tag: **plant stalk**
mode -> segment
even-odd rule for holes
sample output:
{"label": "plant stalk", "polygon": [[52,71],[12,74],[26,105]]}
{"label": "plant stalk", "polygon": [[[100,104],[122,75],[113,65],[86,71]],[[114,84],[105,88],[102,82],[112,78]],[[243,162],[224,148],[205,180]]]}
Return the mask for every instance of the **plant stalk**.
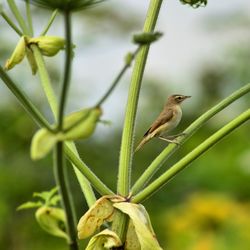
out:
{"label": "plant stalk", "polygon": [[149,198],[152,194],[156,192],[161,188],[169,181],[179,172],[186,168],[189,164],[200,156],[227,135],[244,123],[250,119],[250,108],[243,113],[227,124],[207,139],[192,151],[175,164],[163,174],[145,188],[139,193],[132,198],[132,202],[136,203],[140,203]]}
{"label": "plant stalk", "polygon": [[[133,146],[133,142],[135,122],[140,89],[145,66],[150,45],[143,45],[140,50],[136,57],[131,79],[130,87],[129,91],[124,124],[122,138],[120,155],[119,162],[118,178],[117,187],[117,192],[119,195],[128,196],[130,188],[130,175],[132,162]],[[151,32],[154,30],[159,13],[162,2],[162,0],[151,0],[149,6],[143,29],[144,32]],[[122,213],[118,213],[112,225],[112,228],[117,234],[123,242],[125,241],[128,222],[128,216]]]}
{"label": "plant stalk", "polygon": [[3,10],[1,13],[2,16],[5,20],[10,26],[11,28],[12,26],[13,30],[15,30],[17,34],[21,37],[23,34],[22,32],[14,23],[6,14]]}

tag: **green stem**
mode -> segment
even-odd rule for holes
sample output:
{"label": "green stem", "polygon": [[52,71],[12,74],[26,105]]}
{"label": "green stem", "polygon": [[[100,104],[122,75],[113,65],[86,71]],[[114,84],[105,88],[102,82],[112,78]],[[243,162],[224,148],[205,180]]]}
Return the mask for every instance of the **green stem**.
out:
{"label": "green stem", "polygon": [[18,35],[21,36],[23,35],[22,31],[14,24],[12,20],[8,17],[4,11],[2,11],[1,14],[2,16],[5,20],[13,29],[14,30],[15,30]]}
{"label": "green stem", "polygon": [[141,47],[139,46],[131,55],[131,61],[129,62],[125,62],[125,64],[120,71],[114,80],[111,84],[108,90],[107,91],[95,106],[96,107],[100,107],[102,104],[109,96],[117,85],[124,74],[130,66],[132,61],[135,57],[139,51]]}
{"label": "green stem", "polygon": [[[141,47],[141,48],[136,58],[132,74],[126,110],[123,132],[122,137],[120,157],[119,162],[119,166],[117,188],[117,193],[124,196],[128,196],[130,187],[130,174],[132,162],[133,142],[134,131],[137,107],[140,89],[145,66],[148,53],[150,45],[145,45]],[[151,32],[154,30],[160,9],[163,0],[151,0],[150,3],[143,30],[145,32]],[[113,223],[112,224],[112,228],[124,243],[124,241],[126,234],[128,222],[128,216],[122,213],[118,213]]]}
{"label": "green stem", "polygon": [[114,192],[110,189],[102,182],[100,180],[87,166],[86,164],[82,162],[80,158],[78,157],[77,156],[67,144],[64,149],[68,159],[72,162],[77,169],[90,181],[92,185],[96,190],[99,194],[104,195],[110,194],[114,194]]}
{"label": "green stem", "polygon": [[[189,138],[206,122],[216,114],[228,106],[233,102],[249,92],[250,92],[250,83],[246,84],[246,85],[234,92],[229,96],[210,109],[193,122],[184,132],[186,136],[181,138],[180,143],[182,143]],[[175,144],[169,144],[153,161],[148,168],[147,168],[136,182],[132,188],[132,193],[135,194],[140,191],[143,187],[152,177],[155,173],[178,148],[179,147]]]}
{"label": "green stem", "polygon": [[61,200],[62,206],[65,212],[67,224],[67,230],[70,241],[69,244],[71,249],[77,250],[78,248],[77,242],[76,239],[76,228],[74,214],[69,192],[69,188],[64,176],[67,176],[67,174],[64,163],[63,150],[63,142],[59,142],[56,144],[55,151],[55,158],[54,167],[55,179],[61,196]]}
{"label": "green stem", "polygon": [[142,202],[165,185],[168,181],[172,179],[175,175],[186,167],[193,161],[214,145],[223,138],[234,130],[245,122],[250,119],[250,109],[249,109],[243,113],[223,127],[207,139],[192,151],[175,164],[162,175],[150,184],[133,198],[132,202],[136,203],[140,203]]}
{"label": "green stem", "polygon": [[[35,58],[38,68],[39,74],[43,88],[54,116],[56,118],[58,111],[58,107],[55,94],[53,89],[51,83],[43,57],[39,49],[36,45],[31,45],[31,47],[34,53]],[[89,182],[88,181],[77,168],[73,163],[73,167],[78,180],[81,187],[82,192],[83,192],[86,199],[87,203],[90,207],[95,201],[96,200],[94,192]],[[75,146],[73,142],[69,144],[69,148],[74,152],[75,156],[79,158],[79,155]]]}
{"label": "green stem", "polygon": [[31,13],[30,8],[30,0],[26,0],[26,12],[28,24],[29,30],[32,37],[33,35],[33,25]]}
{"label": "green stem", "polygon": [[16,19],[19,24],[19,25],[23,32],[23,34],[28,35],[32,36],[31,35],[27,26],[24,19],[20,13],[16,4],[14,0],[7,0],[9,6]]}
{"label": "green stem", "polygon": [[46,128],[50,131],[53,131],[49,124],[39,112],[34,105],[30,102],[28,97],[21,91],[13,81],[6,73],[2,67],[0,65],[0,76],[2,80],[10,90],[17,98],[27,112],[33,119],[38,125]]}
{"label": "green stem", "polygon": [[45,65],[44,59],[41,53],[39,48],[34,43],[33,45],[32,43],[31,48],[34,54],[35,59],[37,64],[39,76],[40,76],[41,82],[42,85],[52,111],[52,112],[55,118],[56,117],[58,112],[58,107],[54,91],[52,87],[50,78]]}
{"label": "green stem", "polygon": [[[135,125],[136,113],[139,96],[140,89],[145,66],[150,45],[143,45],[136,58],[136,59],[131,79],[130,89],[129,89],[127,105],[124,124],[123,132],[122,137],[118,176],[117,193],[125,196],[129,194],[130,184],[130,174],[132,161],[133,143],[134,129]],[[143,30],[145,32],[151,32],[154,30],[157,19],[162,2],[162,0],[151,0],[149,6],[148,11]]]}
{"label": "green stem", "polygon": [[64,71],[64,76],[62,88],[59,105],[58,120],[58,131],[61,131],[63,128],[63,122],[64,112],[66,104],[68,91],[70,83],[70,77],[72,58],[72,50],[71,43],[72,45],[71,39],[72,41],[71,34],[71,12],[66,10],[65,9],[64,16],[65,23],[66,41],[66,55]]}
{"label": "green stem", "polygon": [[55,10],[54,10],[50,18],[48,23],[42,32],[41,35],[42,36],[46,35],[47,32],[51,26],[54,20],[58,13],[58,9],[57,9]]}

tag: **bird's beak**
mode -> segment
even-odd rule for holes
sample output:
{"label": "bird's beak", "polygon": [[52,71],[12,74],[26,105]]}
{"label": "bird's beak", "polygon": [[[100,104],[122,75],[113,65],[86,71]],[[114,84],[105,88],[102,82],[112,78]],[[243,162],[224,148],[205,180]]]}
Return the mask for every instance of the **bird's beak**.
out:
{"label": "bird's beak", "polygon": [[192,97],[190,96],[185,96],[185,99],[190,98]]}

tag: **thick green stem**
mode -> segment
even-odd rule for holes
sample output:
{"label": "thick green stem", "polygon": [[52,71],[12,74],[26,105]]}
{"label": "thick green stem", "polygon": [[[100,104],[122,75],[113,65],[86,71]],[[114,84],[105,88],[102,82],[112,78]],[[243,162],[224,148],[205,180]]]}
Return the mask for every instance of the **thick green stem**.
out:
{"label": "thick green stem", "polygon": [[[130,175],[132,162],[133,144],[134,131],[137,107],[140,89],[145,66],[148,53],[150,45],[145,45],[141,47],[141,48],[138,54],[137,54],[131,79],[130,90],[129,88],[128,98],[125,117],[124,125],[122,137],[120,157],[119,162],[119,167],[117,189],[117,193],[124,196],[128,196],[130,187]],[[162,0],[151,0],[144,25],[143,32],[151,32],[154,30],[162,2]],[[124,243],[128,219],[128,217],[124,214],[120,212],[113,223],[112,228],[117,234]]]}
{"label": "thick green stem", "polygon": [[[49,75],[42,55],[39,49],[36,45],[31,45],[32,50],[33,50],[37,65],[39,74],[43,88],[54,116],[56,118],[58,111],[58,107],[56,97],[53,89],[51,83]],[[88,206],[90,207],[95,201],[96,200],[94,192],[89,182],[88,181],[77,168],[77,167],[73,165],[74,169],[76,175],[87,202]],[[69,144],[70,149],[74,152],[75,156],[75,157],[79,158],[79,155],[75,146],[73,142]]]}
{"label": "thick green stem", "polygon": [[[193,122],[184,132],[186,136],[181,138],[180,143],[182,143],[189,138],[206,122],[216,114],[228,106],[233,102],[241,97],[246,94],[250,92],[250,83],[246,84],[246,85],[234,92],[229,96],[210,109]],[[150,165],[143,173],[136,182],[132,188],[132,193],[135,194],[140,191],[143,187],[152,177],[155,173],[178,148],[179,147],[175,144],[169,144],[153,161]]]}
{"label": "thick green stem", "polygon": [[1,14],[2,16],[5,20],[13,29],[14,30],[15,30],[18,35],[21,36],[23,35],[22,31],[14,24],[12,20],[8,17],[4,11],[1,11]]}
{"label": "thick green stem", "polygon": [[23,17],[22,16],[19,11],[14,0],[7,0],[9,6],[17,21],[22,30],[25,35],[31,35],[29,36],[33,35],[30,33],[28,28]]}
{"label": "thick green stem", "polygon": [[59,105],[58,120],[58,131],[62,131],[63,129],[63,123],[64,113],[66,105],[68,91],[70,83],[70,76],[72,60],[72,50],[71,43],[72,45],[71,30],[71,12],[66,10],[64,13],[65,28],[66,36],[66,50],[65,48],[66,54],[64,72],[64,76],[62,88]]}
{"label": "thick green stem", "polygon": [[[143,45],[136,58],[134,67],[131,79],[130,89],[129,89],[127,105],[124,124],[123,132],[122,137],[120,157],[117,190],[118,194],[126,196],[129,192],[130,182],[130,174],[132,161],[133,143],[134,129],[135,125],[136,113],[139,96],[140,89],[145,66],[150,45]],[[162,0],[151,0],[148,10],[147,16],[145,22],[143,32],[151,32],[154,30],[157,19],[162,2]]]}
{"label": "thick green stem", "polygon": [[17,86],[13,81],[6,73],[2,67],[0,65],[0,76],[2,80],[10,90],[17,98],[24,108],[31,117],[38,125],[46,128],[50,131],[52,131],[52,129],[49,124],[46,120],[39,112],[29,99]]}
{"label": "thick green stem", "polygon": [[48,23],[44,29],[41,33],[41,37],[42,36],[46,35],[47,32],[51,26],[54,20],[58,13],[58,9],[54,10],[48,22]]}
{"label": "thick green stem", "polygon": [[131,55],[131,61],[129,62],[125,62],[125,64],[114,80],[111,84],[109,88],[105,94],[103,96],[98,102],[95,106],[96,107],[100,107],[102,104],[109,96],[117,85],[124,74],[130,66],[132,61],[135,57],[139,51],[140,49],[140,47],[138,47]]}
{"label": "thick green stem", "polygon": [[61,200],[62,206],[65,212],[67,224],[67,230],[70,241],[69,243],[70,249],[75,250],[79,249],[78,248],[78,247],[76,239],[76,228],[74,215],[73,211],[74,211],[71,200],[69,192],[69,187],[65,178],[66,175],[67,177],[67,172],[65,167],[63,153],[63,142],[59,142],[56,144],[55,151],[54,167],[55,179],[61,196]]}
{"label": "thick green stem", "polygon": [[234,130],[245,122],[250,119],[250,109],[249,109],[243,113],[219,130],[202,143],[192,151],[175,164],[163,174],[144,189],[133,198],[131,202],[140,203],[149,198],[152,194],[156,192],[161,188],[179,172],[185,168],[193,161],[218,142],[223,138]]}

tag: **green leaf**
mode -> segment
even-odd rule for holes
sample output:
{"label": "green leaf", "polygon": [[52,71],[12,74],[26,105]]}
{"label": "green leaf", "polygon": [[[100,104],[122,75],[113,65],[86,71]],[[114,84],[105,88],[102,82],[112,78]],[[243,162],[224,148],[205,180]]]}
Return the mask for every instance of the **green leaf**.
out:
{"label": "green leaf", "polygon": [[143,45],[150,44],[156,41],[161,37],[162,37],[163,33],[159,32],[142,32],[144,33],[136,34],[133,36],[133,42],[136,44]]}
{"label": "green leaf", "polygon": [[[113,206],[129,216],[134,226],[134,230],[135,232],[141,247],[140,249],[147,249],[162,250],[157,240],[154,232],[148,215],[145,208],[141,205],[127,202],[119,202],[121,203],[117,203],[113,204]],[[129,243],[130,246],[133,243]],[[130,248],[131,250],[135,248]]]}
{"label": "green leaf", "polygon": [[64,238],[68,241],[69,241],[68,235],[65,231],[66,225],[66,217],[64,212],[63,209],[51,207],[43,206],[36,211],[35,216],[37,221],[43,230],[52,235],[59,237]]}
{"label": "green leaf", "polygon": [[112,249],[117,248],[122,245],[122,244],[119,238],[113,231],[106,229],[105,229],[93,237],[91,239],[87,247],[86,246],[86,250],[97,250]]}
{"label": "green leaf", "polygon": [[17,211],[18,210],[28,209],[35,208],[43,206],[43,203],[40,201],[35,202],[29,201],[25,203],[24,203],[17,207]]}

